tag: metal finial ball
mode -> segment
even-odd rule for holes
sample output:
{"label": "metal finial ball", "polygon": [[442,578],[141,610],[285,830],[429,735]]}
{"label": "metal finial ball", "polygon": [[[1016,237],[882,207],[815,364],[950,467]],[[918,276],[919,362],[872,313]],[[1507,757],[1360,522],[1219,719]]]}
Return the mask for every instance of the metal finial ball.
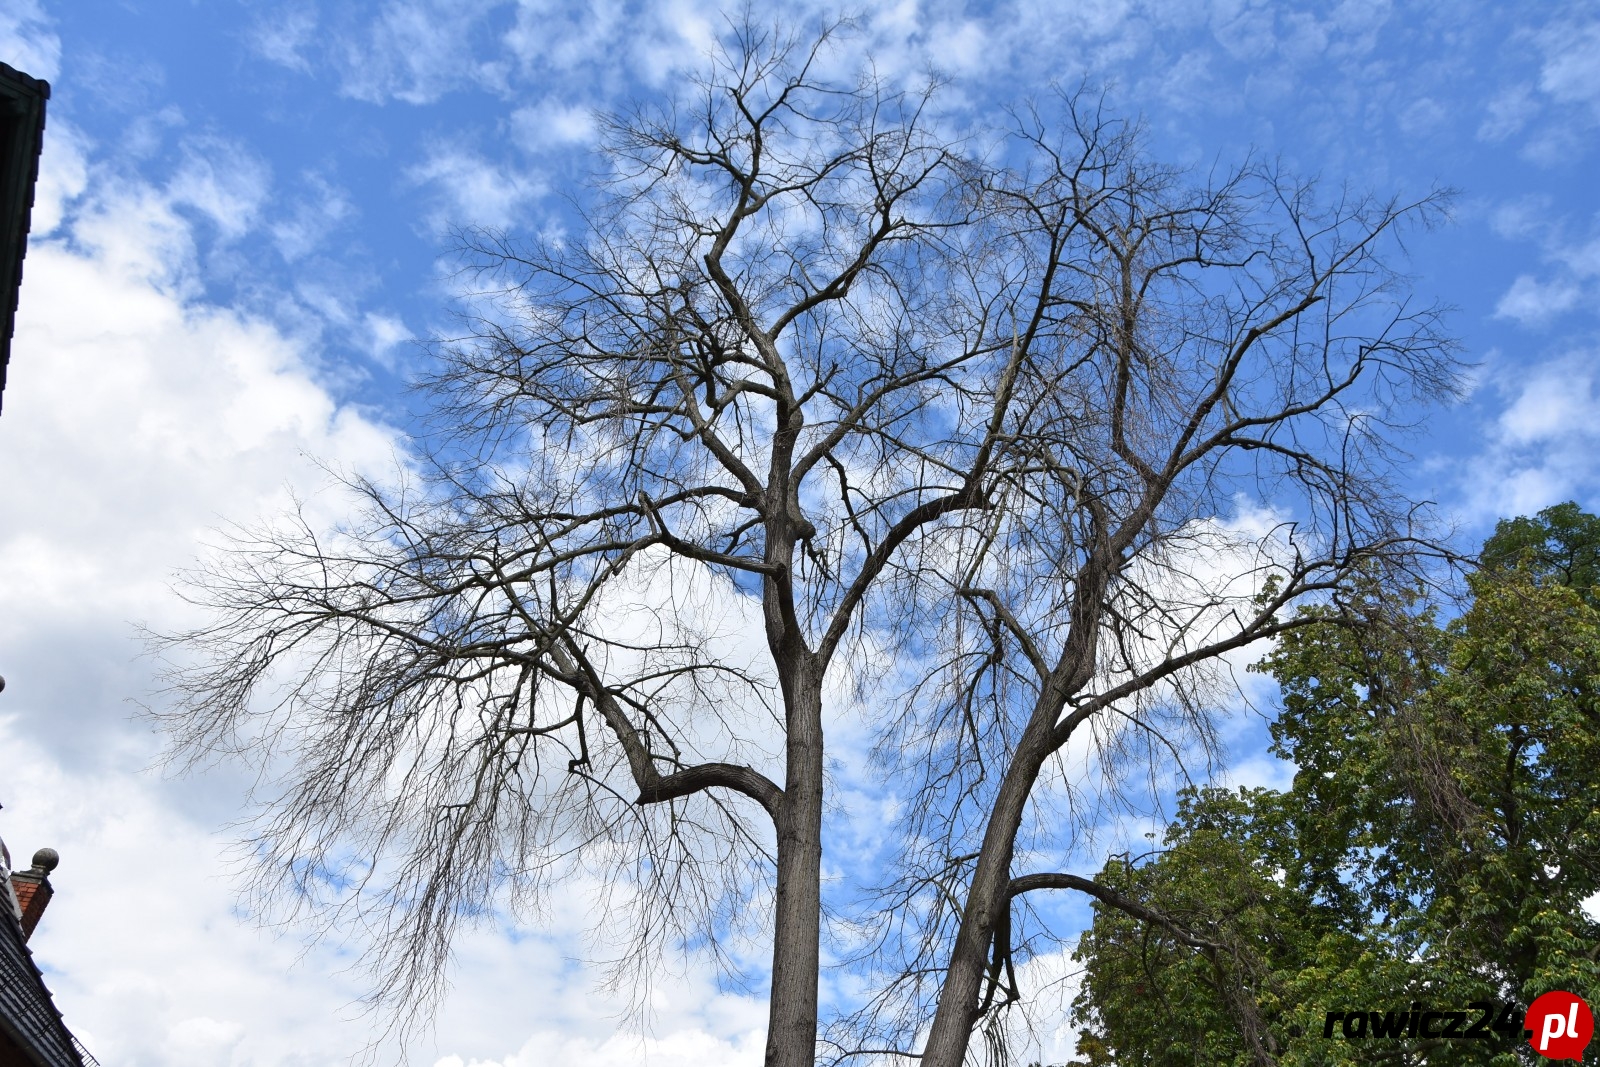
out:
{"label": "metal finial ball", "polygon": [[3,691],[5,687],[5,681],[3,677],[4,676],[0,676],[0,691]]}
{"label": "metal finial ball", "polygon": [[58,866],[60,859],[58,852],[54,848],[44,847],[36,851],[32,858],[32,864],[35,869],[40,869],[47,873],[54,870]]}

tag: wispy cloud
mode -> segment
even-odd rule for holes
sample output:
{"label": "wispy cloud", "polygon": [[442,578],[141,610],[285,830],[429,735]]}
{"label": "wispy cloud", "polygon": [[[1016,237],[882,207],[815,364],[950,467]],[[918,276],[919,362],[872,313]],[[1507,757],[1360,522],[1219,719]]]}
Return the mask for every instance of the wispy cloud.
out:
{"label": "wispy cloud", "polygon": [[1590,2],[1542,9],[1528,9],[1529,14],[1549,12],[1549,18],[1538,25],[1518,27],[1508,36],[1507,49],[1531,52],[1533,69],[1504,87],[1488,101],[1477,135],[1486,140],[1499,142],[1523,135],[1522,155],[1542,165],[1561,165],[1585,154],[1593,130],[1600,125],[1600,8]]}
{"label": "wispy cloud", "polygon": [[357,210],[347,191],[321,174],[313,172],[304,176],[302,190],[293,200],[288,212],[270,225],[270,233],[281,255],[289,262],[299,261],[324,245],[339,229],[356,215]]}
{"label": "wispy cloud", "polygon": [[504,61],[483,57],[473,44],[486,31],[485,18],[500,5],[499,0],[391,0],[364,26],[338,32],[336,45],[343,92],[358,99],[378,103],[391,99],[413,104],[426,104],[463,85],[501,85],[504,81]]}
{"label": "wispy cloud", "polygon": [[1573,236],[1568,221],[1556,216],[1547,203],[1534,199],[1516,202],[1501,209],[1491,221],[1497,233],[1508,239],[1533,242],[1545,267],[1542,277],[1529,273],[1519,274],[1496,304],[1495,315],[1515,321],[1521,326],[1543,328],[1570,312],[1586,312],[1592,320],[1600,310],[1600,230],[1592,220],[1583,236]]}
{"label": "wispy cloud", "polygon": [[1576,306],[1583,294],[1578,285],[1569,280],[1542,282],[1529,275],[1520,275],[1496,304],[1495,313],[1498,317],[1513,319],[1525,326],[1543,325]]}
{"label": "wispy cloud", "polygon": [[273,9],[270,13],[259,16],[246,32],[246,40],[257,54],[268,61],[296,72],[308,74],[311,70],[311,61],[308,54],[316,43],[320,20],[316,8],[308,4]]}
{"label": "wispy cloud", "polygon": [[373,360],[392,370],[398,367],[399,361],[396,357],[396,349],[415,337],[401,320],[390,316],[373,313],[367,313],[362,320],[368,334],[368,352]]}
{"label": "wispy cloud", "polygon": [[591,143],[597,134],[593,108],[589,106],[564,104],[552,97],[535,104],[522,107],[512,112],[509,119],[513,137],[524,150],[533,153]]}
{"label": "wispy cloud", "polygon": [[548,192],[543,179],[536,174],[514,171],[508,164],[497,162],[473,150],[453,145],[436,145],[424,160],[406,171],[406,179],[429,190],[435,204],[428,221],[437,231],[452,225],[479,225],[502,229],[521,220],[526,209]]}
{"label": "wispy cloud", "polygon": [[252,229],[270,192],[271,172],[265,161],[240,143],[215,137],[192,138],[184,144],[182,161],[168,183],[166,193],[172,203],[194,209],[210,221],[224,239],[236,239]]}
{"label": "wispy cloud", "polygon": [[1544,55],[1538,78],[1539,89],[1558,103],[1578,105],[1589,110],[1594,120],[1600,121],[1600,14],[1592,6],[1574,5],[1542,31],[1537,38]]}

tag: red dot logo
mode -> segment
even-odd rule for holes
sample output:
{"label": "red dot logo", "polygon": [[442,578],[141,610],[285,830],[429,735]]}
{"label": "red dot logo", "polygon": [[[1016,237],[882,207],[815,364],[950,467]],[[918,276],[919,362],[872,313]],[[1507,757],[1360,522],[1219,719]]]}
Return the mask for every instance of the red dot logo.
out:
{"label": "red dot logo", "polygon": [[1582,1060],[1584,1050],[1592,1038],[1594,1030],[1593,1014],[1585,1001],[1576,995],[1565,991],[1551,991],[1535,999],[1527,1011],[1525,1024],[1529,1046],[1545,1058]]}

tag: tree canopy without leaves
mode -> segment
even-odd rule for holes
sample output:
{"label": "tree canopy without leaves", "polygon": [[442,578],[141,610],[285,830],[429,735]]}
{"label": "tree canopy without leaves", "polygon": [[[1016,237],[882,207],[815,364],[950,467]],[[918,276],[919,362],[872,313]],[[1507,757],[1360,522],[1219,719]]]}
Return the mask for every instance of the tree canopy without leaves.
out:
{"label": "tree canopy without leaves", "polygon": [[[828,75],[830,34],[807,41],[736,27],[698,82],[604,125],[603,175],[573,232],[530,237],[467,232],[464,259],[477,293],[467,335],[438,345],[432,426],[398,485],[353,480],[360,513],[331,534],[293,520],[237,537],[188,586],[213,621],[170,641],[199,664],[178,669],[163,715],[180,754],[238,750],[271,761],[277,789],[255,841],[264,877],[367,917],[379,999],[410,1001],[435,988],[458,924],[502,905],[536,909],[551,887],[587,871],[608,888],[594,910],[608,937],[632,923],[630,966],[671,944],[720,951],[748,918],[771,940],[769,1067],[920,1057],[925,1067],[956,1067],[1028,992],[1016,972],[1043,920],[1031,896],[1060,890],[1122,900],[1066,868],[1095,817],[1091,794],[1115,789],[1128,769],[1210,744],[1209,694],[1228,653],[1302,624],[1289,608],[1365,572],[1403,566],[1421,544],[1389,482],[1392,432],[1417,403],[1450,393],[1455,369],[1434,310],[1415,302],[1390,264],[1400,229],[1437,215],[1437,197],[1405,202],[1322,189],[1261,163],[1191,174],[1149,158],[1137,126],[1106,116],[1094,96],[1061,92],[1019,107],[997,128],[953,131],[932,93]],[[895,861],[841,900],[835,932],[867,995],[818,1015],[831,737],[845,735],[898,800]]]}

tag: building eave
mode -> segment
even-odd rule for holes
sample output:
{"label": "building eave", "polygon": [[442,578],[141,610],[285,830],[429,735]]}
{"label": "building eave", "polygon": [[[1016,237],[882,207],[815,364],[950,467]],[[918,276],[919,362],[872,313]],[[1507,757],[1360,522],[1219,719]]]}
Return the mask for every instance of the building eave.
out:
{"label": "building eave", "polygon": [[45,124],[46,103],[50,94],[50,85],[0,62],[0,407],[3,407],[4,391],[22,279],[22,273]]}

